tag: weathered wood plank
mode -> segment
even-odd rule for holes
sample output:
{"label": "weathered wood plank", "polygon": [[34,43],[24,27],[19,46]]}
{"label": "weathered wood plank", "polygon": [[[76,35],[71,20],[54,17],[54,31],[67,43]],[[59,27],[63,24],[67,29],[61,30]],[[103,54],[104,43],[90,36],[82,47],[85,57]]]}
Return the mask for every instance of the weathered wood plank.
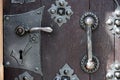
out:
{"label": "weathered wood plank", "polygon": [[54,29],[53,33],[49,34],[45,33],[42,33],[42,58],[43,64],[42,62],[43,68],[43,75],[44,73],[43,79],[46,80],[51,80],[55,77],[56,73],[59,73],[59,69],[61,68],[67,63],[72,67],[79,78],[81,80],[89,80],[89,75],[82,71],[80,66],[80,62],[84,55],[85,55],[86,51],[86,34],[84,30],[82,30],[79,24],[79,20],[83,13],[89,10],[88,9],[89,5],[88,0],[66,0],[71,7],[74,13],[71,18],[67,23],[62,25],[62,27],[58,27],[50,18],[50,16],[48,12],[47,11],[55,1],[56,0],[42,0],[43,6],[44,4],[46,8],[44,13],[42,26],[50,26],[50,24],[55,25],[52,28]]}
{"label": "weathered wood plank", "polygon": [[107,16],[109,16],[109,12],[110,14],[113,10],[113,0],[99,0],[101,1],[94,0],[90,0],[90,11],[95,13],[98,16],[99,20],[99,28],[93,32],[93,54],[97,56],[100,62],[100,67],[98,71],[96,73],[92,74],[91,75],[91,80],[105,80],[106,72],[107,70],[114,61],[114,37],[111,33],[107,27],[105,23],[108,18]]}

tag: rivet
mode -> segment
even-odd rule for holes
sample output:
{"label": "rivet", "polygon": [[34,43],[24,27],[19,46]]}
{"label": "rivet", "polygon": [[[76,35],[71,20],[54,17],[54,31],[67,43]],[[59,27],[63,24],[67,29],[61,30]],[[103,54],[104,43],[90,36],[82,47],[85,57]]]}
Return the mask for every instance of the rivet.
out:
{"label": "rivet", "polygon": [[114,74],[116,78],[120,78],[120,72],[115,72]]}
{"label": "rivet", "polygon": [[117,17],[120,17],[120,10],[115,10],[115,13]]}
{"label": "rivet", "polygon": [[63,21],[62,18],[58,18],[57,21],[59,23],[61,23]]}
{"label": "rivet", "polygon": [[106,78],[108,79],[112,79],[113,77],[113,75],[111,73],[107,73]]}
{"label": "rivet", "polygon": [[113,24],[112,19],[108,19],[106,22],[107,25],[112,25]]}
{"label": "rivet", "polygon": [[66,11],[66,14],[69,16],[72,14],[71,11]]}
{"label": "rivet", "polygon": [[34,37],[32,37],[32,40],[35,41],[37,39]]}
{"label": "rivet", "polygon": [[64,2],[62,1],[60,2],[59,3],[60,6],[64,6]]}
{"label": "rivet", "polygon": [[40,69],[37,67],[35,67],[35,70],[38,71]]}
{"label": "rivet", "polygon": [[10,65],[10,62],[8,61],[7,60],[6,65]]}
{"label": "rivet", "polygon": [[7,20],[11,19],[7,16],[4,18]]}
{"label": "rivet", "polygon": [[120,20],[115,20],[115,24],[118,26],[120,26]]}
{"label": "rivet", "polygon": [[56,10],[54,9],[52,9],[50,10],[51,14],[55,14]]}
{"label": "rivet", "polygon": [[41,12],[39,11],[37,11],[37,14],[41,14]]}
{"label": "rivet", "polygon": [[119,70],[120,68],[120,64],[115,64],[115,69]]}
{"label": "rivet", "polygon": [[25,76],[24,75],[23,80],[29,80],[27,76]]}
{"label": "rivet", "polygon": [[69,70],[64,70],[64,74],[66,74],[66,76],[69,72]]}

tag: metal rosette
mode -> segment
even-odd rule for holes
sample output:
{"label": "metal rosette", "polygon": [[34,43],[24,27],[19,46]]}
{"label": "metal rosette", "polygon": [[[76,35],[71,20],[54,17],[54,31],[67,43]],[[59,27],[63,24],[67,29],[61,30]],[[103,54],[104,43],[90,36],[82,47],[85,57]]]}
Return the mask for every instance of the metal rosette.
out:
{"label": "metal rosette", "polygon": [[92,12],[88,12],[86,13],[81,17],[80,22],[80,26],[83,27],[81,28],[86,30],[86,26],[85,21],[86,17],[92,17],[94,21],[94,23],[91,28],[93,29],[91,30],[95,30],[98,26],[98,17],[94,14]]}
{"label": "metal rosette", "polygon": [[71,11],[71,6],[68,6],[68,2],[67,2],[64,0],[56,0],[55,4],[53,4],[52,3],[51,8],[50,7],[48,11],[51,16],[51,17],[54,21],[55,22],[57,23],[60,28],[65,22],[66,24],[67,20],[69,20],[73,13],[72,9]]}
{"label": "metal rosette", "polygon": [[120,63],[116,62],[110,65],[110,69],[107,71],[106,78],[108,80],[120,80]]}
{"label": "metal rosette", "polygon": [[87,69],[86,64],[87,66],[88,57],[85,55],[81,61],[81,67],[83,70],[84,71],[91,74],[92,73],[96,72],[99,68],[99,63],[100,65],[98,58],[95,56],[93,56],[93,59],[92,59],[95,65],[96,66],[92,69]]}
{"label": "metal rosette", "polygon": [[118,36],[120,39],[120,6],[117,0],[114,0],[117,6],[117,7],[114,12],[113,11],[111,17],[110,15],[106,22],[107,25],[109,29],[112,33],[114,35]]}

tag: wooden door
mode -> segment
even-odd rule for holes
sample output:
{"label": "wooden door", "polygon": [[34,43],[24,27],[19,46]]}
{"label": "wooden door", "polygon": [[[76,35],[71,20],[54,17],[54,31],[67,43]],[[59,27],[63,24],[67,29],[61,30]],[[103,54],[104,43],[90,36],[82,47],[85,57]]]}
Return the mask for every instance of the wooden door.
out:
{"label": "wooden door", "polygon": [[[4,2],[4,15],[14,14],[18,14],[23,13],[36,9],[40,7],[45,6],[44,12],[42,17],[43,17],[41,26],[50,26],[53,30],[53,32],[49,34],[50,33],[41,32],[41,63],[43,76],[40,75],[28,70],[15,68],[5,67],[5,72],[4,74],[5,80],[13,80],[22,73],[26,71],[35,78],[33,79],[36,80],[53,80],[58,72],[59,75],[59,70],[66,64],[67,64],[74,70],[74,74],[78,75],[79,80],[105,80],[107,70],[111,67],[109,66],[117,60],[119,62],[120,60],[119,55],[120,49],[119,45],[120,43],[120,39],[111,33],[107,27],[105,23],[108,18],[109,15],[115,10],[116,6],[113,0],[66,0],[71,7],[73,14],[69,20],[64,24],[60,27],[55,23],[48,12],[48,10],[51,6],[51,5],[55,3],[55,0],[36,0],[36,1],[32,3],[17,4],[13,4],[12,5],[11,0],[3,0]],[[96,14],[99,19],[99,26],[96,30],[92,32],[93,54],[99,59],[100,63],[99,69],[94,73],[90,74],[89,74],[85,72],[81,69],[81,65],[80,63],[84,55],[87,55],[87,40],[86,31],[81,28],[80,23],[80,19],[82,15],[87,12],[91,12],[95,14]],[[120,5],[120,1],[118,0],[118,1]]]}

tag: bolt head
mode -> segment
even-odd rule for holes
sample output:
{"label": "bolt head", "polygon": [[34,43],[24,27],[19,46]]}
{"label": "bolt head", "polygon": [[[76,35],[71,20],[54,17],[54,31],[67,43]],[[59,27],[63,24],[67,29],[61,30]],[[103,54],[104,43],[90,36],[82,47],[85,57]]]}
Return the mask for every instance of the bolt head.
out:
{"label": "bolt head", "polygon": [[51,9],[50,12],[51,14],[55,14],[56,10],[55,9]]}
{"label": "bolt head", "polygon": [[60,6],[64,6],[64,2],[62,1],[60,2],[59,3]]}
{"label": "bolt head", "polygon": [[23,80],[29,80],[27,76],[25,76],[24,75]]}
{"label": "bolt head", "polygon": [[90,25],[90,26],[94,24],[94,19],[91,17],[86,17],[85,20],[85,24]]}
{"label": "bolt head", "polygon": [[71,16],[72,12],[70,11],[66,11],[66,14],[69,16]]}
{"label": "bolt head", "polygon": [[68,74],[69,72],[69,70],[64,70],[64,74]]}
{"label": "bolt head", "polygon": [[118,71],[114,73],[115,77],[120,79],[120,71],[119,73]]}
{"label": "bolt head", "polygon": [[120,10],[115,10],[115,13],[117,17],[120,17]]}
{"label": "bolt head", "polygon": [[107,73],[106,78],[108,79],[112,79],[113,77],[113,75],[111,73]]}
{"label": "bolt head", "polygon": [[63,21],[62,18],[58,18],[57,21],[59,23],[61,23]]}
{"label": "bolt head", "polygon": [[115,69],[119,70],[120,68],[120,64],[115,64]]}
{"label": "bolt head", "polygon": [[6,65],[10,65],[10,64],[9,60],[7,63],[6,61]]}
{"label": "bolt head", "polygon": [[112,19],[108,19],[106,22],[107,25],[112,25],[113,24]]}
{"label": "bolt head", "polygon": [[120,20],[115,20],[115,24],[118,26],[120,26]]}
{"label": "bolt head", "polygon": [[120,29],[118,28],[116,28],[115,31],[117,34],[120,34]]}
{"label": "bolt head", "polygon": [[35,70],[38,71],[39,69],[40,68],[36,67]]}

